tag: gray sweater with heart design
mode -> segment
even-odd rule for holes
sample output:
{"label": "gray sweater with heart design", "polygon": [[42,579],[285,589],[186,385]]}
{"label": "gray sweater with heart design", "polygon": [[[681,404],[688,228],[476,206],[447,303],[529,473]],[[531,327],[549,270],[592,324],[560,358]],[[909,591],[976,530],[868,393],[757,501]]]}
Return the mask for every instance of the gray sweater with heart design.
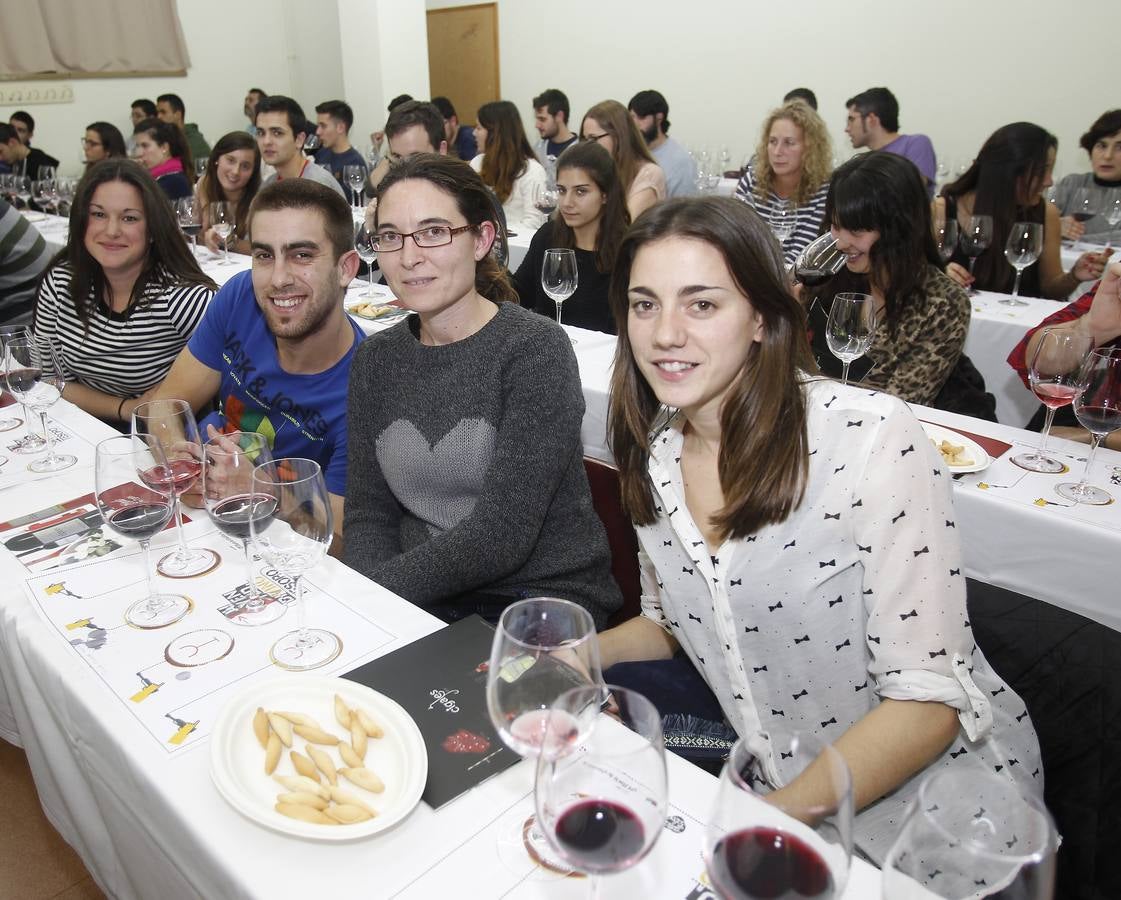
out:
{"label": "gray sweater with heart design", "polygon": [[580,432],[584,406],[577,365],[567,335],[553,322],[511,303],[500,303],[497,314],[476,334],[447,346],[427,346],[418,341],[415,316],[363,342],[351,367],[348,406],[348,473],[345,522],[346,563],[420,607],[444,604],[475,595],[504,597],[551,596],[569,599],[589,609],[599,628],[622,601],[610,571],[610,555],[604,530],[594,510],[583,465]]}

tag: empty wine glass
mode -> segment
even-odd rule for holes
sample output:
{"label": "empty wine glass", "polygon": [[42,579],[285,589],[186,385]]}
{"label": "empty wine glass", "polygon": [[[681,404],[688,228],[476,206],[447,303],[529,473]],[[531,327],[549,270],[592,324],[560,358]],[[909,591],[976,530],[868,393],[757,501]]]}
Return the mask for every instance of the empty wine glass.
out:
{"label": "empty wine glass", "polygon": [[[591,897],[598,897],[599,876],[631,868],[650,852],[664,828],[667,806],[667,777],[661,717],[654,705],[640,693],[610,685],[611,711],[599,712],[605,697],[605,687],[588,685],[567,690],[553,704],[546,727],[546,745],[569,748],[567,752],[539,756],[534,794],[537,822],[555,852],[571,866],[589,875]],[[581,747],[572,743],[581,731],[586,736]],[[583,729],[572,728],[572,720],[589,722]]]}
{"label": "empty wine glass", "polygon": [[1016,898],[1020,900],[1049,900],[1053,897],[1057,841],[1054,824],[1044,805],[1034,796],[1025,796],[1011,779],[977,768],[964,767],[959,770],[938,769],[926,776],[901,825],[897,838],[885,857],[882,869],[883,900],[973,900],[984,897]]}
{"label": "empty wine glass", "polygon": [[1081,479],[1077,484],[1064,482],[1057,485],[1055,490],[1066,499],[1089,505],[1107,505],[1114,499],[1107,491],[1089,484],[1087,480],[1099,445],[1107,435],[1121,427],[1121,349],[1104,347],[1090,353],[1085,360],[1081,380],[1085,387],[1073,399],[1073,409],[1077,419],[1091,434],[1091,447]]}
{"label": "empty wine glass", "polygon": [[[6,387],[6,374],[9,364],[6,349],[7,342],[12,336],[19,335],[31,336],[30,329],[23,326],[0,326],[0,364],[2,364],[4,381]],[[23,406],[23,418],[8,416],[0,417],[0,432],[4,432],[14,430],[24,423],[29,417],[25,406]]]}
{"label": "empty wine glass", "polygon": [[938,252],[943,264],[948,263],[951,258],[958,243],[959,227],[957,220],[952,219],[938,220],[934,223],[935,236]]}
{"label": "empty wine glass", "polygon": [[186,400],[167,399],[140,403],[132,414],[132,434],[138,445],[147,449],[148,454],[158,462],[151,467],[137,472],[142,482],[156,490],[168,489],[172,495],[178,545],[176,550],[158,561],[157,570],[164,576],[174,578],[190,578],[209,572],[219,564],[221,558],[215,551],[204,548],[188,548],[182,526],[182,495],[193,486],[201,473],[201,440],[193,412]]}
{"label": "empty wine glass", "polygon": [[1121,189],[1112,189],[1104,201],[1102,214],[1105,218],[1112,229],[1115,229],[1121,222]]}
{"label": "empty wine glass", "polygon": [[817,238],[801,251],[794,263],[794,278],[809,287],[816,287],[825,283],[845,266],[846,255],[837,248],[836,241],[831,234],[827,232]]}
{"label": "empty wine glass", "polygon": [[557,324],[561,325],[562,303],[576,291],[578,284],[578,270],[575,252],[571,249],[550,248],[546,250],[541,273],[541,282],[544,293],[555,301]]}
{"label": "empty wine glass", "polygon": [[158,464],[145,445],[136,443],[129,435],[118,435],[102,441],[95,447],[95,500],[105,526],[121,537],[138,541],[142,549],[147,588],[146,596],[126,609],[124,617],[129,624],[142,629],[162,628],[179,621],[191,610],[191,602],[185,596],[160,592],[151,563],[149,545],[152,538],[166,527],[171,518],[174,499],[168,486],[144,487],[136,483],[136,472],[142,468],[150,468]]}
{"label": "empty wine glass", "polygon": [[876,325],[875,302],[871,295],[859,293],[840,293],[835,296],[828,317],[826,338],[830,351],[843,363],[842,384],[847,384],[850,362],[865,354],[872,344]]}
{"label": "empty wine glass", "polygon": [[301,458],[281,458],[254,468],[252,472],[252,495],[270,498],[274,504],[272,516],[250,517],[250,534],[255,548],[265,560],[289,578],[294,586],[297,629],[280,637],[272,646],[269,657],[276,666],[293,671],[305,671],[326,665],[338,657],[342,648],[341,638],[326,629],[307,627],[302,577],[322,561],[333,538],[334,524],[332,508],[320,466],[315,461]]}
{"label": "empty wine glass", "polygon": [[39,414],[45,440],[46,455],[30,463],[27,468],[34,473],[57,472],[75,465],[77,458],[70,454],[57,454],[54,449],[53,434],[47,422],[46,411],[59,400],[65,387],[65,381],[61,364],[51,344],[39,341],[29,334],[11,336],[6,343],[5,375],[9,390],[27,409]]}
{"label": "empty wine glass", "polygon": [[267,625],[281,617],[286,609],[283,603],[262,596],[256,584],[250,540],[251,522],[272,516],[276,507],[276,497],[253,493],[252,472],[273,460],[266,436],[255,432],[236,431],[217,435],[204,443],[202,453],[202,491],[206,508],[211,520],[220,531],[242,543],[248,573],[246,599],[230,618],[235,624],[249,626]]}
{"label": "empty wine glass", "polygon": [[235,214],[233,204],[227,201],[211,202],[209,210],[211,226],[223,243],[223,258],[219,265],[229,265],[234,264],[229,257],[229,238],[233,234],[235,226]]}
{"label": "empty wine glass", "polygon": [[345,182],[350,188],[352,204],[357,208],[362,208],[363,189],[366,177],[366,171],[364,167],[360,165],[347,165],[343,167],[343,178]]}
{"label": "empty wine glass", "polygon": [[40,165],[37,174],[39,179],[53,181],[57,175],[57,167],[50,165]]}
{"label": "empty wine glass", "polygon": [[368,286],[362,297],[372,298],[376,296],[374,285],[374,263],[377,257],[376,248],[377,231],[367,227],[364,217],[363,220],[356,223],[355,228],[354,247],[361,260],[366,263],[368,270]]}
{"label": "empty wine glass", "polygon": [[1083,377],[1083,365],[1093,346],[1091,336],[1068,331],[1045,329],[1041,335],[1028,369],[1030,387],[1047,409],[1038,450],[1012,456],[1011,463],[1030,471],[1051,474],[1060,474],[1068,469],[1063,463],[1045,455],[1046,447],[1055,412],[1059,408],[1071,403],[1084,386]]}
{"label": "empty wine glass", "polygon": [[14,195],[22,202],[24,209],[29,208],[32,192],[31,179],[26,176],[20,175],[15,175],[12,182]]}
{"label": "empty wine glass", "polygon": [[209,158],[205,156],[194,159],[194,168],[196,180],[203,178],[205,176],[208,164]]}
{"label": "empty wine glass", "polygon": [[973,275],[976,259],[990,246],[993,236],[993,221],[991,215],[971,215],[967,228],[961,231],[960,238],[963,251],[969,259],[969,273]]}
{"label": "empty wine glass", "polygon": [[57,211],[57,196],[54,181],[49,179],[41,179],[32,182],[32,194],[35,202],[41,210],[49,213],[53,210]]}
{"label": "empty wine glass", "polygon": [[559,193],[555,184],[551,184],[547,183],[539,183],[534,186],[534,193],[533,200],[535,208],[547,216],[551,216],[558,204],[559,197]]}
{"label": "empty wine glass", "polygon": [[777,240],[783,245],[789,239],[795,230],[795,209],[793,203],[788,200],[777,200],[772,205],[770,215],[769,224]]}
{"label": "empty wine glass", "polygon": [[1010,229],[1004,252],[1007,260],[1014,268],[1016,272],[1012,296],[1001,298],[1000,303],[1007,305],[1027,305],[1026,302],[1018,299],[1018,293],[1023,270],[1036,262],[1041,254],[1043,242],[1043,227],[1041,223],[1027,222],[1015,222]]}
{"label": "empty wine glass", "polygon": [[704,850],[707,872],[721,897],[749,900],[802,897],[830,900],[844,894],[852,851],[853,801],[851,776],[845,760],[834,747],[808,734],[775,732],[737,741],[721,773],[715,807],[706,830]]}
{"label": "empty wine glass", "polygon": [[197,238],[202,228],[202,210],[200,201],[195,196],[180,197],[176,202],[176,215],[179,226],[185,235],[191,238],[193,252],[197,257]]}

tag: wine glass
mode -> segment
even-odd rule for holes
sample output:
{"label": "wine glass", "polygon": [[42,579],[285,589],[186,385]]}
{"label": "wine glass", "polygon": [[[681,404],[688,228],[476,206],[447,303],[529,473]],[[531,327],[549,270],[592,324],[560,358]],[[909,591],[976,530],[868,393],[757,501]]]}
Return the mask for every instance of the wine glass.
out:
{"label": "wine glass", "polygon": [[57,175],[57,167],[49,165],[40,165],[37,172],[39,179],[44,180],[53,181]]}
{"label": "wine glass", "polygon": [[350,186],[352,197],[352,203],[358,208],[362,206],[363,189],[366,177],[366,171],[363,166],[357,165],[347,165],[343,167],[343,177],[346,184]]}
{"label": "wine glass", "polygon": [[247,597],[230,619],[237,625],[256,626],[271,623],[284,614],[286,607],[281,602],[268,602],[257,588],[250,544],[250,525],[253,520],[269,518],[276,509],[276,498],[271,495],[254,494],[251,474],[255,469],[272,461],[272,455],[266,437],[258,433],[238,431],[216,435],[205,443],[202,450],[202,491],[207,511],[213,524],[226,535],[242,542],[247,568]]}
{"label": "wine glass", "polygon": [[152,468],[157,463],[147,446],[126,435],[118,435],[101,441],[95,448],[95,500],[105,526],[123,538],[138,540],[142,549],[144,569],[147,581],[147,590],[145,598],[132,604],[125,610],[125,619],[129,624],[142,629],[162,628],[179,621],[191,610],[191,602],[183,595],[160,593],[150,558],[150,539],[163,530],[171,519],[174,496],[169,486],[144,487],[136,483],[136,472],[142,468]]}
{"label": "wine glass", "polygon": [[203,156],[194,160],[194,168],[196,180],[203,178],[205,176],[208,164],[208,157]]}
{"label": "wine glass", "polygon": [[202,228],[201,202],[194,196],[180,197],[176,202],[176,215],[179,226],[185,235],[191,238],[193,252],[197,257],[197,237]]}
{"label": "wine glass", "polygon": [[1041,335],[1028,370],[1030,388],[1047,408],[1039,449],[1011,457],[1011,463],[1030,471],[1048,474],[1060,474],[1067,469],[1064,464],[1044,454],[1055,412],[1059,408],[1071,403],[1084,386],[1082,367],[1093,346],[1092,338],[1088,335],[1046,328]]}
{"label": "wine glass", "polygon": [[1018,299],[1018,293],[1023,270],[1036,262],[1041,254],[1043,242],[1043,227],[1041,223],[1027,222],[1016,222],[1011,226],[1004,251],[1006,258],[1016,271],[1013,291],[1011,296],[1001,298],[1000,303],[1013,306],[1026,305],[1026,302]]}
{"label": "wine glass", "polygon": [[63,203],[67,208],[67,214],[72,203],[76,191],[77,179],[70,177],[66,177],[57,179],[57,189],[59,209],[59,215],[63,215],[62,210]]}
{"label": "wine glass", "polygon": [[[1083,225],[1099,213],[1101,198],[1096,188],[1092,186],[1084,186],[1076,189],[1071,199],[1067,215],[1071,216],[1074,220]],[[1081,237],[1074,242],[1077,249],[1081,244]]]}
{"label": "wine glass", "polygon": [[376,231],[368,227],[364,219],[359,222],[355,223],[354,247],[359,257],[367,264],[369,285],[366,290],[361,296],[371,298],[376,296],[374,286],[374,265],[377,255],[375,246],[377,237]]}
{"label": "wine glass", "polygon": [[981,897],[1014,897],[1018,900],[1049,900],[1053,896],[1057,840],[1054,822],[1039,799],[1023,795],[1012,780],[976,767],[964,767],[957,770],[938,769],[925,778],[901,825],[897,838],[885,857],[882,869],[883,900],[916,899],[970,900]]}
{"label": "wine glass", "polygon": [[12,182],[14,195],[23,203],[24,208],[29,208],[30,201],[32,194],[31,179],[26,176],[20,175],[15,175]]}
{"label": "wine glass", "polygon": [[958,243],[959,227],[957,220],[952,218],[945,220],[939,220],[934,223],[935,236],[938,252],[943,264],[948,263],[951,258]]}
{"label": "wine glass", "polygon": [[534,186],[534,193],[533,200],[535,208],[547,216],[551,216],[558,204],[559,198],[559,193],[555,184],[551,184],[547,183],[539,183]]}
{"label": "wine glass", "polygon": [[[546,745],[567,747],[569,752],[541,755],[538,760],[534,795],[537,821],[553,850],[567,863],[590,876],[590,897],[598,897],[599,876],[633,867],[649,853],[664,828],[667,806],[667,776],[661,717],[654,705],[638,692],[613,686],[588,685],[567,690],[553,704],[546,727]],[[581,730],[587,736],[579,749],[569,743]],[[611,711],[599,712],[607,691],[611,695]],[[573,728],[574,719],[590,723],[582,729]]]}
{"label": "wine glass", "polygon": [[[6,422],[16,422],[16,426],[10,426],[5,430],[11,430],[21,424],[25,424],[26,434],[12,448],[13,452],[25,455],[33,455],[42,451],[46,445],[46,439],[33,431],[34,418],[30,413],[26,404],[21,402],[21,407],[23,414],[23,420],[7,419]],[[2,358],[6,384],[6,373],[10,363],[6,350],[7,343],[14,337],[24,336],[31,340],[32,334],[30,327],[18,325],[0,325],[0,358]]]}
{"label": "wine glass", "polygon": [[843,363],[842,384],[847,384],[850,363],[866,353],[872,344],[876,326],[875,301],[871,295],[859,293],[840,293],[835,296],[828,317],[826,337],[830,351]]}
{"label": "wine glass", "polygon": [[772,204],[769,223],[773,233],[780,244],[784,244],[792,236],[795,226],[795,212],[793,203],[789,200],[778,200]]}
{"label": "wine glass", "polygon": [[1105,218],[1112,229],[1116,229],[1121,222],[1121,189],[1112,189],[1104,200],[1102,214]]}
{"label": "wine glass", "polygon": [[991,245],[993,234],[993,221],[991,215],[971,215],[966,229],[959,234],[963,251],[969,257],[969,273],[973,275],[976,259]]}
{"label": "wine glass", "polygon": [[324,629],[307,627],[303,595],[302,576],[323,560],[334,533],[333,513],[320,466],[315,461],[301,458],[281,458],[254,468],[251,474],[253,495],[272,499],[274,506],[271,516],[251,516],[249,522],[251,539],[258,553],[271,565],[290,578],[294,585],[297,628],[278,639],[270,649],[270,659],[279,667],[293,671],[305,671],[320,667],[336,659],[341,652],[342,642],[338,636]]}
{"label": "wine glass", "polygon": [[54,181],[47,179],[40,179],[32,182],[32,193],[35,203],[45,212],[51,212],[52,208],[57,209],[55,186]]}
{"label": "wine glass", "polygon": [[211,203],[209,211],[211,225],[218,236],[222,241],[224,257],[219,265],[229,265],[234,264],[229,258],[229,239],[234,230],[235,224],[235,216],[233,204],[227,201],[216,201]]}
{"label": "wine glass", "polygon": [[322,142],[319,136],[313,132],[306,135],[302,149],[304,153],[313,153],[322,147]]}
{"label": "wine glass", "polygon": [[720,777],[715,808],[706,829],[704,855],[709,876],[721,897],[745,900],[786,897],[840,898],[847,882],[853,842],[853,803],[851,775],[843,757],[833,746],[805,733],[759,733],[734,745]]}
{"label": "wine glass", "polygon": [[28,333],[11,337],[7,340],[5,372],[9,391],[28,409],[39,414],[45,438],[46,455],[30,463],[27,468],[33,473],[48,473],[60,471],[76,464],[77,457],[70,454],[57,454],[54,450],[53,435],[48,425],[46,411],[60,399],[65,385],[61,364],[51,343],[38,341]]}
{"label": "wine glass", "polygon": [[809,287],[816,287],[825,283],[845,266],[846,256],[836,247],[836,241],[828,231],[814,240],[799,254],[794,263],[794,276],[796,280]]}
{"label": "wine glass", "polygon": [[138,405],[132,414],[132,434],[138,445],[146,448],[158,462],[150,468],[138,471],[141,481],[154,489],[168,488],[172,496],[178,546],[176,550],[160,559],[156,568],[162,575],[172,578],[194,577],[213,570],[220,562],[220,556],[212,550],[204,548],[191,549],[187,547],[183,530],[181,497],[197,480],[201,472],[201,441],[194,415],[188,402],[179,398],[144,402]]}
{"label": "wine glass", "polygon": [[546,250],[541,273],[541,282],[544,293],[555,301],[557,324],[561,325],[562,303],[576,291],[578,284],[578,270],[575,252],[571,249],[550,248]]}
{"label": "wine glass", "polygon": [[1077,484],[1064,482],[1057,485],[1055,490],[1066,499],[1089,505],[1107,505],[1114,499],[1107,491],[1086,483],[1098,447],[1105,436],[1121,427],[1121,349],[1104,347],[1089,353],[1084,364],[1081,379],[1085,387],[1073,400],[1073,408],[1076,418],[1091,434],[1091,448],[1081,479]]}
{"label": "wine glass", "polygon": [[[6,374],[8,367],[8,361],[6,351],[6,345],[10,337],[17,335],[30,335],[30,330],[24,326],[0,326],[0,361],[3,365],[4,384],[6,385]],[[22,406],[24,418],[10,417],[0,417],[0,432],[12,431],[29,419],[26,406]],[[29,429],[28,434],[32,435]]]}

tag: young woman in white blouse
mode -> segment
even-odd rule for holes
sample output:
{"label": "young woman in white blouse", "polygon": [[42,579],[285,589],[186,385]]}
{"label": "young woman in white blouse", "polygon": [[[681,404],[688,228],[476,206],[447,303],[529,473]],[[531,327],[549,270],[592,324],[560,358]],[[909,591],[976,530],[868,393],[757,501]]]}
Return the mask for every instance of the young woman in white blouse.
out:
{"label": "young woman in white blouse", "polygon": [[478,110],[475,134],[479,154],[471,161],[471,165],[494,192],[502,204],[508,226],[512,229],[521,228],[535,230],[546,221],[546,215],[534,206],[534,191],[546,183],[547,176],[528,141],[516,106],[508,101],[497,101],[485,104]]}
{"label": "young woman in white blouse", "polygon": [[808,351],[803,313],[785,287],[781,251],[762,220],[733,198],[694,198],[662,203],[632,226],[617,258],[611,295],[620,335],[612,386],[610,438],[620,470],[624,506],[638,527],[644,567],[643,615],[600,635],[604,664],[670,657],[680,646],[713,691],[729,723],[741,737],[764,742],[771,731],[807,730],[838,746],[853,772],[859,847],[874,860],[883,859],[924,768],[980,761],[1042,793],[1042,772],[1036,738],[1022,701],[993,673],[976,647],[966,619],[965,588],[947,472],[920,426],[901,400],[818,377]]}

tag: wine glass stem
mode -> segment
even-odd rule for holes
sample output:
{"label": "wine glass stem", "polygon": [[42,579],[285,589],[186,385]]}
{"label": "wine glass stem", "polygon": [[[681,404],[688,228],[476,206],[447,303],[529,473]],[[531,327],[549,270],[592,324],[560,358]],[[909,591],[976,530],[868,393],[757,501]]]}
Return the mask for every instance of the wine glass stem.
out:
{"label": "wine glass stem", "polygon": [[223,240],[224,264],[229,264],[229,259],[228,255],[229,249],[228,245],[229,243],[229,234]]}
{"label": "wine glass stem", "polygon": [[588,883],[589,887],[588,894],[589,900],[599,900],[601,893],[601,887],[602,877],[598,874],[588,874]]}
{"label": "wine glass stem", "polygon": [[969,272],[972,277],[974,272],[974,268],[977,257],[975,256],[970,256],[969,268]]}
{"label": "wine glass stem", "polygon": [[192,235],[191,239],[192,241],[192,253],[197,257],[197,235]]}
{"label": "wine glass stem", "polygon": [[185,541],[182,519],[181,501],[178,493],[174,500],[174,512],[176,527],[176,532],[179,546],[176,552],[176,557],[181,561],[186,561],[189,552]]}
{"label": "wine glass stem", "polygon": [[44,460],[48,462],[54,460],[53,437],[48,426],[46,411],[44,410],[39,412],[41,425],[46,441],[46,454]]}
{"label": "wine glass stem", "polygon": [[259,611],[264,605],[256,584],[253,563],[253,553],[251,547],[251,541],[248,539],[243,539],[243,549],[245,557],[247,570],[247,590],[248,598],[246,604],[246,608],[251,611]]}
{"label": "wine glass stem", "polygon": [[307,631],[306,616],[303,598],[303,585],[301,575],[294,576],[295,596],[295,604],[297,624],[297,640],[300,642],[306,642],[307,638]]}
{"label": "wine glass stem", "polygon": [[147,587],[147,598],[149,609],[153,612],[161,610],[165,604],[160,595],[155,575],[155,567],[151,564],[150,549],[150,539],[139,542],[142,549],[143,561]]}
{"label": "wine glass stem", "polygon": [[368,265],[369,296],[373,296],[374,292],[374,277],[373,273],[374,271],[373,262],[371,261]]}
{"label": "wine glass stem", "polygon": [[1014,283],[1014,288],[1012,294],[1013,297],[1018,297],[1019,288],[1023,269],[1016,268],[1016,273]]}
{"label": "wine glass stem", "polygon": [[556,320],[558,325],[561,325],[562,309],[563,301],[559,301],[555,301],[556,309]]}
{"label": "wine glass stem", "polygon": [[1091,432],[1091,438],[1090,451],[1079,483],[1075,491],[1080,495],[1084,494],[1087,484],[1090,470],[1094,460],[1096,452],[1104,434],[1100,434]]}
{"label": "wine glass stem", "polygon": [[851,362],[847,360],[843,361],[842,380],[842,385],[847,385],[849,373],[849,370]]}
{"label": "wine glass stem", "polygon": [[1045,420],[1041,435],[1040,447],[1036,454],[1037,458],[1042,458],[1045,452],[1049,436],[1049,434],[1056,411],[1054,408],[1048,407],[1045,416]]}

